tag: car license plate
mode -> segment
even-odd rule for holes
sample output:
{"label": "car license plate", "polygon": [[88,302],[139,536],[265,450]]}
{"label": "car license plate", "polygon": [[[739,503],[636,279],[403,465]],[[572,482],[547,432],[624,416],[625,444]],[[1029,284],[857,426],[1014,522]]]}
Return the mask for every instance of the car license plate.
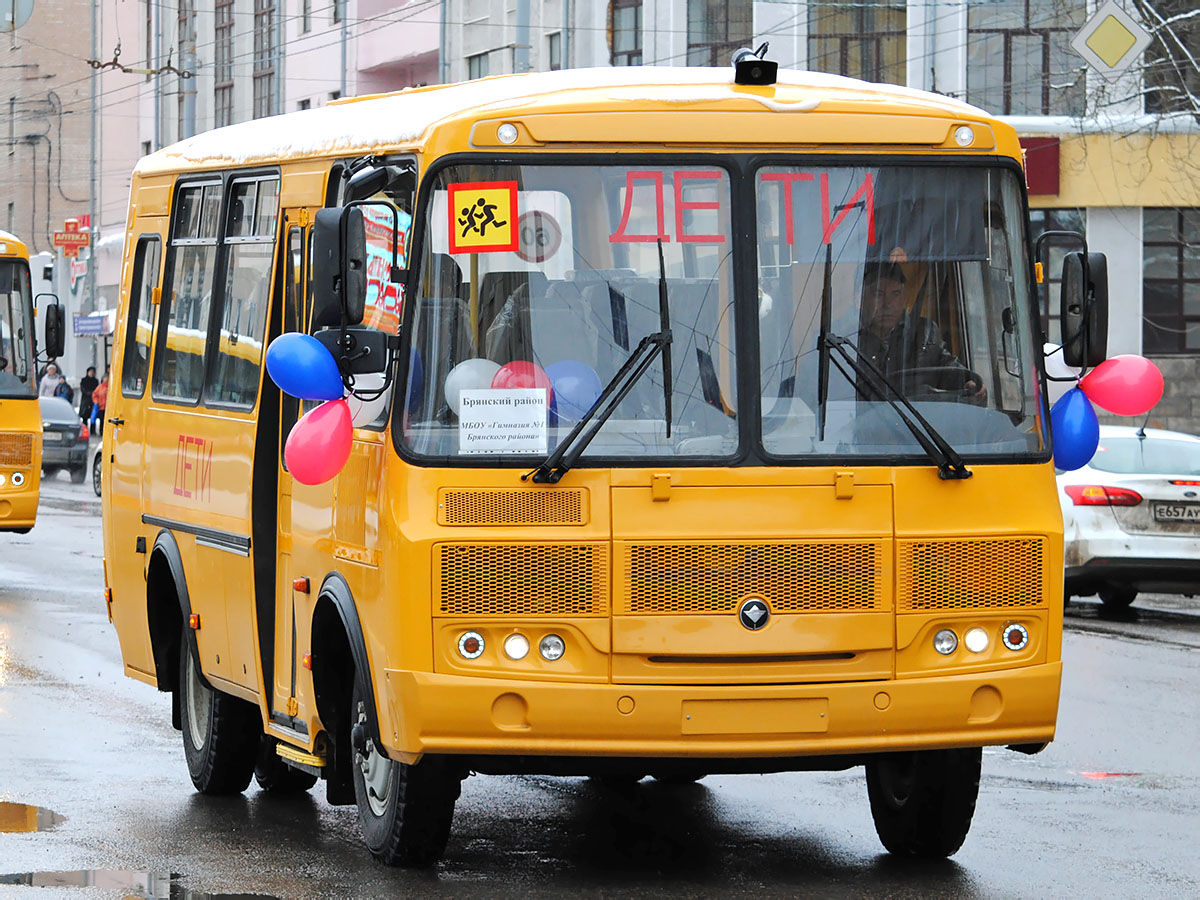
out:
{"label": "car license plate", "polygon": [[1176,522],[1200,522],[1200,503],[1155,503],[1152,509],[1155,521]]}
{"label": "car license plate", "polygon": [[60,433],[55,432],[44,432],[44,441],[61,442],[65,436]]}

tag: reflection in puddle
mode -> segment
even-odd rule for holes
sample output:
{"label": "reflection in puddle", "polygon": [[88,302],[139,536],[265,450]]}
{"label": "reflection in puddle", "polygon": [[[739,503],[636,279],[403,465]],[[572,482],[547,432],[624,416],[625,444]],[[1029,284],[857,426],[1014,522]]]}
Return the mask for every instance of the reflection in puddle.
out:
{"label": "reflection in puddle", "polygon": [[27,833],[51,830],[66,820],[63,816],[44,808],[24,804],[0,801],[0,833]]}
{"label": "reflection in puddle", "polygon": [[131,893],[136,896],[158,900],[241,900],[245,898],[258,898],[262,900],[276,900],[269,895],[255,894],[212,894],[188,889],[178,882],[183,876],[176,874],[168,875],[137,871],[101,870],[78,870],[74,871],[0,874],[0,885],[14,885],[55,888],[68,887],[92,887]]}

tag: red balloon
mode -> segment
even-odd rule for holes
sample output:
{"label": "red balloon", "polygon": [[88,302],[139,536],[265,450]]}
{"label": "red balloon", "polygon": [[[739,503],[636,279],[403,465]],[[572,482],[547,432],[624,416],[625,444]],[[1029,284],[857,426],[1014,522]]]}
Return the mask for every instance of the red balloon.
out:
{"label": "red balloon", "polygon": [[542,368],[533,362],[525,361],[514,361],[504,365],[493,377],[491,384],[492,389],[531,388],[544,388],[548,406],[553,396],[552,381]]}
{"label": "red balloon", "polygon": [[306,485],[321,484],[332,479],[342,470],[350,455],[352,440],[352,417],[347,401],[341,399],[323,403],[300,418],[289,434],[285,446],[284,457],[288,470],[295,480]]}
{"label": "red balloon", "polygon": [[1125,416],[1138,416],[1146,413],[1155,406],[1163,394],[1164,382],[1161,372],[1152,361],[1136,355],[1118,355],[1107,360],[1090,371],[1080,382],[1080,387],[1092,401],[1113,414]]}

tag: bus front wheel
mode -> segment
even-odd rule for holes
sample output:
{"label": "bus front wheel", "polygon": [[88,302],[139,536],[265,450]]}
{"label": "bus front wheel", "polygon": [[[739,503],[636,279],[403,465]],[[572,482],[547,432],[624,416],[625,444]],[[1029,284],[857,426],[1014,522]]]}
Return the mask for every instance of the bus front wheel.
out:
{"label": "bus front wheel", "polygon": [[462,775],[447,758],[427,756],[414,766],[389,759],[374,743],[366,710],[356,678],[351,701],[351,731],[353,778],[360,823],[366,844],[373,856],[388,866],[423,867],[433,865],[442,855],[448,841],[455,804],[460,792]]}
{"label": "bus front wheel", "polygon": [[180,673],[179,682],[183,743],[190,776],[196,789],[204,794],[217,795],[238,793],[245,790],[253,773],[261,726],[258,710],[250,704],[235,697],[213,690],[202,681],[194,654],[190,651],[185,628],[180,647]]}
{"label": "bus front wheel", "polygon": [[892,854],[930,858],[949,857],[961,847],[969,830],[977,799],[981,767],[981,748],[956,749],[880,754],[869,761],[866,766],[868,794],[876,831],[885,848]]}

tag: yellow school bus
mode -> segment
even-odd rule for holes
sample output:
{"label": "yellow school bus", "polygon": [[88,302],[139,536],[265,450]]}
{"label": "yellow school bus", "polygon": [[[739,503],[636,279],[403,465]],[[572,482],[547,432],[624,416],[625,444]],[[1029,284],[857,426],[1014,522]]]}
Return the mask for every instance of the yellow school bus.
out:
{"label": "yellow school bus", "polygon": [[[34,328],[34,311],[28,249],[24,242],[11,233],[0,231],[0,531],[27,533],[35,524],[39,498],[43,433],[35,362],[37,350]],[[60,307],[56,304],[46,307],[48,356],[55,357],[62,353],[62,318]]]}
{"label": "yellow school bus", "polygon": [[[1021,153],[1013,128],[946,96],[768,67],[752,60],[733,69],[622,68],[507,76],[361,98],[198,135],[140,160],[133,177],[114,374],[105,433],[104,539],[108,605],[129,675],[169,693],[193,783],[203,793],[306,790],[323,778],[329,803],[356,804],[368,849],[386,864],[427,865],[444,853],[463,776],[523,772],[688,783],[711,774],[864,768],[879,838],[894,853],[945,857],[962,845],[973,814],[985,745],[1035,752],[1054,737],[1061,669],[1062,551]],[[313,403],[283,394],[263,369],[264,348],[285,332],[311,332],[336,356],[355,417],[348,459],[331,481],[304,485],[288,471],[287,437]]]}

